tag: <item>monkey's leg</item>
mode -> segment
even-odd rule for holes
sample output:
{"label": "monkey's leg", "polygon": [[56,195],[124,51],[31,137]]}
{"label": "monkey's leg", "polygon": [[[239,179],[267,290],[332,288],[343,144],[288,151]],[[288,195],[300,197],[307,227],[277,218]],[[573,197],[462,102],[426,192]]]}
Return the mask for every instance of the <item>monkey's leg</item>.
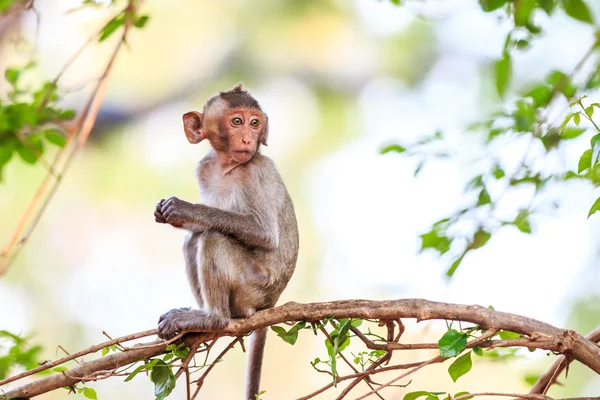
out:
{"label": "monkey's leg", "polygon": [[186,261],[191,285],[198,302],[202,306],[201,310],[183,309],[173,309],[160,317],[158,327],[159,337],[169,339],[184,331],[217,331],[227,326],[231,317],[230,302],[232,282],[236,277],[237,263],[241,255],[234,240],[214,231],[206,231],[199,235],[191,235],[184,245]]}
{"label": "monkey's leg", "polygon": [[202,232],[189,232],[185,239],[184,246],[184,255],[188,280],[194,296],[201,310],[203,307],[203,301],[199,277],[198,264],[199,242]]}

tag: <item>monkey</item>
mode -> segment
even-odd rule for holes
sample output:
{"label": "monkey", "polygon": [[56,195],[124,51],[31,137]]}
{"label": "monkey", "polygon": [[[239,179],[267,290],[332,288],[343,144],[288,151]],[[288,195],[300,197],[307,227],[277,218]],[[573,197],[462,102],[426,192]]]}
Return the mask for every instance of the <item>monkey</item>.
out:
{"label": "monkey", "polygon": [[[231,89],[220,93],[207,100],[202,113],[193,111],[183,114],[184,133],[192,145],[207,139],[212,148],[199,163],[196,172],[202,204],[194,204],[174,197],[159,200],[154,213],[155,221],[188,231],[184,244],[184,256],[188,280],[198,305],[198,310],[185,308],[171,310],[159,317],[158,336],[168,340],[185,331],[219,331],[226,327],[232,318],[248,318],[257,311],[274,307],[295,269],[299,247],[299,237],[295,211],[291,198],[273,161],[258,150],[262,144],[266,146],[269,130],[268,117],[254,97],[240,84]],[[263,328],[253,332],[250,339],[247,371],[245,400],[254,400],[259,390],[261,368],[267,330]]]}

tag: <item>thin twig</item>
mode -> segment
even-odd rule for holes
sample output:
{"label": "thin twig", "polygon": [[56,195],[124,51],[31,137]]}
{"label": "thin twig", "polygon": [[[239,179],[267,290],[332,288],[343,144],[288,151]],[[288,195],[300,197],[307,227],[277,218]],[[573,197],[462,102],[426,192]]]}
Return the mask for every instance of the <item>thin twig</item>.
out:
{"label": "thin twig", "polygon": [[208,374],[229,350],[233,348],[235,344],[240,340],[236,337],[217,357],[213,362],[196,382],[197,382],[197,387],[191,399],[194,400],[198,394],[203,384],[204,380]]}
{"label": "thin twig", "polygon": [[[51,182],[55,169],[59,162],[62,162],[63,156],[67,157],[58,176],[62,177],[68,170],[75,155],[83,146],[87,140],[96,120],[107,86],[108,78],[117,55],[124,44],[131,25],[130,18],[126,18],[121,39],[114,50],[102,76],[91,95],[86,106],[82,111],[73,129],[78,134],[69,135],[67,145],[59,151],[55,160],[39,187],[32,199],[27,206],[15,228],[7,244],[0,255],[0,276],[2,276],[14,261],[38,224],[48,205],[63,179],[56,178],[53,184],[42,203],[42,198]],[[91,41],[89,39],[84,46],[78,50],[59,73],[54,82],[58,81],[64,72]],[[78,143],[72,149],[68,155],[67,149],[73,141],[73,136],[78,137]],[[29,220],[32,220],[25,234],[21,236],[22,231]],[[133,10],[134,0],[130,0],[126,9]],[[41,202],[38,212],[34,215],[34,211]]]}
{"label": "thin twig", "polygon": [[[383,384],[377,388],[358,398],[355,400],[360,400],[366,398],[391,385],[401,379],[409,375],[410,375],[424,367],[431,364],[445,361],[447,359],[440,356],[437,356],[425,362],[420,365],[415,367],[395,378]],[[382,370],[377,370],[380,371]]]}
{"label": "thin twig", "polygon": [[54,367],[88,354],[94,353],[106,347],[116,344],[154,335],[158,332],[155,329],[145,331],[124,336],[105,342],[95,345],[57,360],[47,362],[40,366],[0,381],[0,386],[10,383],[23,378]]}
{"label": "thin twig", "polygon": [[517,398],[523,399],[536,400],[553,400],[551,397],[539,394],[526,394],[508,393],[486,392],[481,392],[477,393],[471,393],[454,398],[453,400],[464,400],[476,396],[497,396]]}
{"label": "thin twig", "polygon": [[[407,369],[416,367],[426,362],[425,360],[424,362],[418,362],[406,364],[401,364],[385,367],[379,369],[375,369],[370,371],[365,371],[353,374],[338,377],[338,383],[349,379],[362,378],[370,375],[374,375],[390,371],[397,370]],[[298,398],[297,400],[306,400],[310,399],[323,392],[333,387],[333,382],[330,383],[315,391],[303,397]]]}

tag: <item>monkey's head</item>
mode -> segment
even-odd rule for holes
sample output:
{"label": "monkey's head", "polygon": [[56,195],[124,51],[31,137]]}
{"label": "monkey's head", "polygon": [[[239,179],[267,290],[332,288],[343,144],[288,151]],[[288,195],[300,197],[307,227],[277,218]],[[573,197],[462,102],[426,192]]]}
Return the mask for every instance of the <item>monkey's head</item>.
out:
{"label": "monkey's head", "polygon": [[205,105],[202,113],[194,111],[183,114],[184,131],[189,142],[195,144],[207,138],[215,151],[221,153],[225,153],[238,163],[244,163],[250,160],[258,150],[260,144],[267,145],[268,127],[268,117],[261,109],[259,104],[241,85],[237,85],[232,90],[221,92],[209,100]]}

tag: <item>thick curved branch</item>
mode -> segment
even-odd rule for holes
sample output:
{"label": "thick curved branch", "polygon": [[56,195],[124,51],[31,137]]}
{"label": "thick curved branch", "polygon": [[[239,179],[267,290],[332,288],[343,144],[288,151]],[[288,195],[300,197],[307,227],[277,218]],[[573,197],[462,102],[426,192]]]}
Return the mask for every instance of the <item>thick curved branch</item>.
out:
{"label": "thick curved branch", "polygon": [[[554,383],[562,371],[567,367],[571,360],[564,356],[560,356],[555,361],[547,371],[539,377],[537,381],[529,392],[531,394],[545,394],[550,386]],[[592,342],[596,343],[600,342],[600,326],[598,326],[585,337]]]}
{"label": "thick curved branch", "polygon": [[[257,329],[292,321],[303,321],[314,322],[330,317],[371,319],[388,321],[403,318],[414,318],[418,321],[435,319],[464,321],[473,323],[489,331],[506,330],[522,334],[524,338],[507,341],[516,346],[532,346],[562,354],[571,359],[578,360],[600,375],[600,347],[574,331],[564,330],[534,319],[493,310],[477,305],[450,304],[419,299],[402,299],[385,301],[349,300],[319,303],[301,304],[292,302],[276,308],[258,312],[251,318],[234,320],[220,333],[188,333],[182,340],[188,346],[198,345],[222,336],[242,337]],[[33,397],[66,386],[72,386],[96,372],[111,370],[165,353],[166,342],[152,342],[81,364],[67,371],[26,384],[2,395],[8,398],[19,397]],[[502,346],[503,341],[494,341],[494,347]]]}

